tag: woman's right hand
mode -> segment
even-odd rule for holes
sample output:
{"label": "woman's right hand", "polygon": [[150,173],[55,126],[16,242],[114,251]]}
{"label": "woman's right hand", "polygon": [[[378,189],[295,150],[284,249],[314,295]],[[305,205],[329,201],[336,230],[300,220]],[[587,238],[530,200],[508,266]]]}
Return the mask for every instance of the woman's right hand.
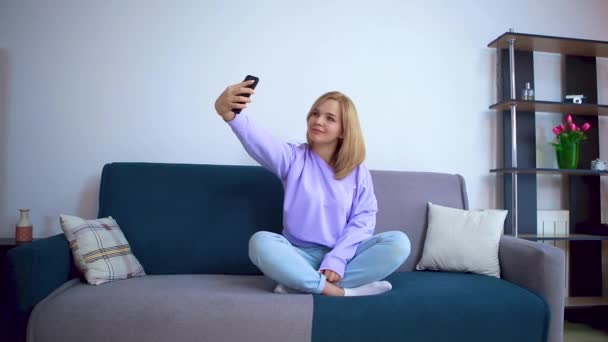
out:
{"label": "woman's right hand", "polygon": [[241,94],[253,94],[254,90],[248,87],[246,87],[254,83],[254,80],[248,80],[227,87],[217,99],[215,103],[215,108],[218,114],[226,121],[231,121],[236,115],[232,110],[235,108],[243,109],[247,107],[247,104],[251,102],[251,97],[239,96]]}

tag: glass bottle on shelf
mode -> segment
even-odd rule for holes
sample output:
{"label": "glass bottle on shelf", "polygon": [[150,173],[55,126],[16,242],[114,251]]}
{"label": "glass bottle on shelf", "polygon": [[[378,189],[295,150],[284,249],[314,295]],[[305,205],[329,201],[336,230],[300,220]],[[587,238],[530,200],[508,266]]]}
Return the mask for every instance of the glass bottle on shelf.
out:
{"label": "glass bottle on shelf", "polygon": [[534,90],[531,88],[530,83],[531,82],[526,82],[526,86],[522,91],[522,100],[533,101],[534,99]]}

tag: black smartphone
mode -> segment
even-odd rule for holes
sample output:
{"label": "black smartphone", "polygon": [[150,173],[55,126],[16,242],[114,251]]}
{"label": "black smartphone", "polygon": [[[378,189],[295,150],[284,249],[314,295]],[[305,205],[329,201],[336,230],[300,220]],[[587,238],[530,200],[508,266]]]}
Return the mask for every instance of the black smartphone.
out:
{"label": "black smartphone", "polygon": [[[247,75],[244,80],[245,81],[254,80],[254,83],[248,86],[250,88],[255,89],[259,81],[259,78],[255,76],[249,75]],[[233,110],[232,110],[235,114],[239,114],[241,111],[241,109],[239,108],[233,108]],[[238,96],[241,96],[250,97],[251,94],[238,94]]]}

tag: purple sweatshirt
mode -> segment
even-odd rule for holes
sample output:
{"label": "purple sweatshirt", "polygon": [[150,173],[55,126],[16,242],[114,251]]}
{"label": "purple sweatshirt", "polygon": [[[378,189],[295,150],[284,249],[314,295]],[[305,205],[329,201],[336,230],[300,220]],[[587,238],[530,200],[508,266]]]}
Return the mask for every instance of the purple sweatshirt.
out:
{"label": "purple sweatshirt", "polygon": [[335,180],[332,168],[317,154],[305,144],[298,145],[281,142],[254,124],[248,116],[239,113],[229,124],[249,155],[267,169],[275,174],[281,179],[284,188],[283,229],[282,235],[295,246],[308,247],[322,245],[333,249],[325,255],[319,269],[329,269],[343,277],[346,264],[352,259],[360,242],[372,237],[375,228],[377,205],[370,173],[366,166],[361,164],[342,180]]}

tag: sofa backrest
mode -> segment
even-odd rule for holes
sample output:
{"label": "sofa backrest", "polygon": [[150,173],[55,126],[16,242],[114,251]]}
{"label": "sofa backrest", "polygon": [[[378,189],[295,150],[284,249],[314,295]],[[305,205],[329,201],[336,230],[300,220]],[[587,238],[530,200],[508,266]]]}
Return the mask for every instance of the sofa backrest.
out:
{"label": "sofa backrest", "polygon": [[134,253],[148,274],[262,274],[250,261],[248,255],[248,240],[258,230],[281,231],[282,219],[283,188],[279,179],[261,167],[148,163],[112,163],[104,166],[100,184],[99,217],[113,216],[123,231]]}
{"label": "sofa backrest", "polygon": [[461,175],[429,172],[385,171],[371,170],[374,190],[378,203],[378,210],[376,226],[376,233],[392,230],[400,230],[405,232],[411,241],[411,253],[405,263],[400,267],[398,271],[412,271],[421,257],[422,249],[426,234],[428,207],[428,202],[445,206],[462,209],[468,209],[468,201],[464,179]]}
{"label": "sofa backrest", "polygon": [[[248,240],[256,231],[265,230],[280,233],[282,228],[283,187],[280,181],[273,174],[258,166],[205,165],[148,163],[111,163],[104,166],[101,179],[98,217],[112,216],[122,229],[134,253],[148,274],[261,274],[248,258]],[[468,208],[464,181],[461,176],[436,173],[385,171],[371,171],[379,209],[376,228],[376,232],[399,229],[406,232],[412,243],[412,254],[399,270],[411,271],[419,259],[426,226],[427,202],[459,208]]]}

